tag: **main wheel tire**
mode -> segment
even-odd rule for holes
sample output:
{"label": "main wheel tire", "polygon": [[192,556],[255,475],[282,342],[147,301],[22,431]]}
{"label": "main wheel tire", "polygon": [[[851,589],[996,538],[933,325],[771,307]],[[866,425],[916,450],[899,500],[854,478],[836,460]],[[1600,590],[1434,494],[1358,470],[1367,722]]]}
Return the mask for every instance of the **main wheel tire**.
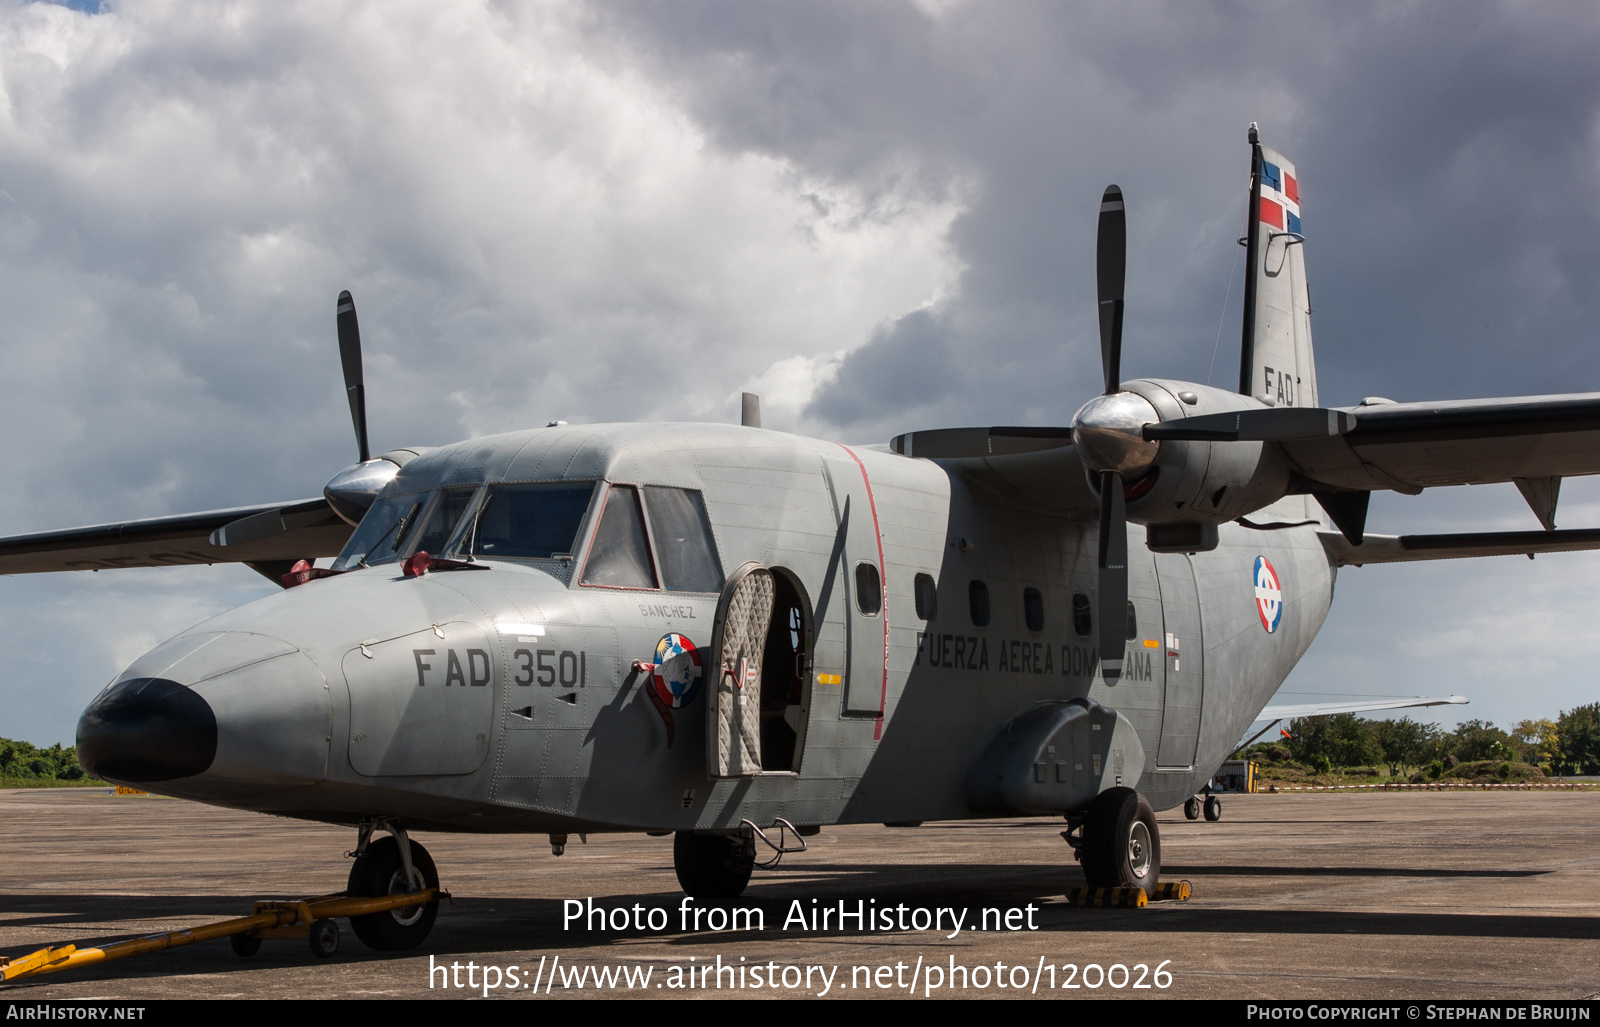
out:
{"label": "main wheel tire", "polygon": [[1222,814],[1222,805],[1219,797],[1215,795],[1209,795],[1206,800],[1204,806],[1204,817],[1207,822],[1215,822],[1220,821]]}
{"label": "main wheel tire", "polygon": [[1202,806],[1200,798],[1191,796],[1184,804],[1184,814],[1187,819],[1192,821],[1200,818],[1202,811]]}
{"label": "main wheel tire", "polygon": [[752,873],[755,855],[753,838],[742,835],[702,835],[689,831],[678,831],[674,843],[674,862],[676,875],[684,892],[698,899],[726,899],[738,897],[746,888]]}
{"label": "main wheel tire", "polygon": [[1160,850],[1159,835],[1153,812],[1147,801],[1131,788],[1117,787],[1101,793],[1090,807],[1085,821],[1082,865],[1090,887],[1137,887],[1152,891],[1160,877]]}
{"label": "main wheel tire", "polygon": [[[369,843],[364,854],[356,860],[350,871],[347,894],[351,897],[377,897],[438,887],[438,875],[431,857],[419,843],[410,840],[413,880],[406,882],[398,843],[391,835]],[[395,951],[415,948],[429,935],[440,903],[436,899],[419,907],[400,908],[351,917],[351,925],[357,936],[367,947],[380,951]]]}

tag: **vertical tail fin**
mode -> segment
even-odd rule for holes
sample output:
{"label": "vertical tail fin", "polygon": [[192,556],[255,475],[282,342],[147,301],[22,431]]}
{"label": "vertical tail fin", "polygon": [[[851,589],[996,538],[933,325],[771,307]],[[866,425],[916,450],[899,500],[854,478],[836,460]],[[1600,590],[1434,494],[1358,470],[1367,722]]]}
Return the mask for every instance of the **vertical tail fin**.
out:
{"label": "vertical tail fin", "polygon": [[1275,151],[1261,144],[1255,123],[1251,124],[1249,138],[1253,149],[1248,233],[1245,240],[1248,253],[1239,391],[1275,406],[1316,407],[1318,403],[1301,219],[1299,176],[1294,165]]}

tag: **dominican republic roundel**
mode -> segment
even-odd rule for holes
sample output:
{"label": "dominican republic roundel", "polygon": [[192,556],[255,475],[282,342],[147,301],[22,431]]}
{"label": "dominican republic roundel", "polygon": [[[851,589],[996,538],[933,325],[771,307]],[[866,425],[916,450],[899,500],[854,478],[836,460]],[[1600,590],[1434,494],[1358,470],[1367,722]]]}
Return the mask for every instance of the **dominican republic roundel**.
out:
{"label": "dominican republic roundel", "polygon": [[659,640],[655,654],[655,664],[652,674],[652,685],[661,701],[669,708],[682,708],[691,704],[697,696],[703,676],[702,656],[691,640],[677,633],[668,633]]}
{"label": "dominican republic roundel", "polygon": [[1268,633],[1274,632],[1280,624],[1283,608],[1283,598],[1279,578],[1274,567],[1264,556],[1257,556],[1254,567],[1254,593],[1257,610],[1263,626]]}

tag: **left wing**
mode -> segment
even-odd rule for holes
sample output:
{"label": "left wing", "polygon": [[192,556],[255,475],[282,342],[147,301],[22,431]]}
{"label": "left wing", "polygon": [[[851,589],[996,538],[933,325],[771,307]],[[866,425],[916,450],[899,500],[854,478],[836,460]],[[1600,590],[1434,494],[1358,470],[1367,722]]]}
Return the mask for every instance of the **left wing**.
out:
{"label": "left wing", "polygon": [[0,574],[224,563],[244,563],[275,580],[297,560],[337,555],[354,528],[335,514],[324,498],[226,509],[0,538]]}
{"label": "left wing", "polygon": [[1469,703],[1468,699],[1457,694],[1446,697],[1401,697],[1365,702],[1338,702],[1292,705],[1266,706],[1251,724],[1264,723],[1265,726],[1235,747],[1234,755],[1249,746],[1283,720],[1343,713],[1360,713],[1386,710]]}
{"label": "left wing", "polygon": [[1365,702],[1339,702],[1268,706],[1256,717],[1256,722],[1284,720],[1344,713],[1361,713],[1395,709],[1458,704],[1467,704],[1470,700],[1458,694],[1445,697],[1405,697]]}

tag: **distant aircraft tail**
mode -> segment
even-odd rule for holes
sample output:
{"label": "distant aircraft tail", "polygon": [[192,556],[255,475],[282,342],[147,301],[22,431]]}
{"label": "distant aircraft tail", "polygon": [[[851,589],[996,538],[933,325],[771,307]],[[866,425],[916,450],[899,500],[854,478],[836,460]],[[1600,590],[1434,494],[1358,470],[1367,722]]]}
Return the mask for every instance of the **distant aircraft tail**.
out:
{"label": "distant aircraft tail", "polygon": [[1252,123],[1248,137],[1253,149],[1248,233],[1245,240],[1248,253],[1239,391],[1274,406],[1313,407],[1319,406],[1309,314],[1310,308],[1301,224],[1300,181],[1294,165],[1274,150],[1261,144],[1256,125]]}

